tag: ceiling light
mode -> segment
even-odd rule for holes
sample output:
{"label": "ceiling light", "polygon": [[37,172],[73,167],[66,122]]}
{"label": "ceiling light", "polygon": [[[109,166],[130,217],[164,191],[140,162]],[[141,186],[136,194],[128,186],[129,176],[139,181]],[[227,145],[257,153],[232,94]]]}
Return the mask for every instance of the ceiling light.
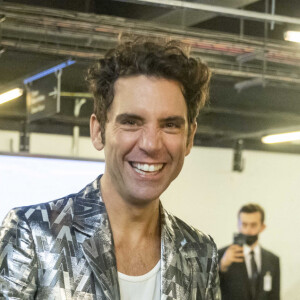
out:
{"label": "ceiling light", "polygon": [[262,142],[267,144],[276,143],[290,142],[293,141],[300,140],[300,131],[294,131],[296,132],[291,132],[278,134],[270,135],[266,136],[261,139]]}
{"label": "ceiling light", "polygon": [[300,43],[300,31],[286,31],[284,35],[284,39],[287,41],[296,42]]}
{"label": "ceiling light", "polygon": [[16,89],[13,89],[4,93],[0,94],[0,104],[1,104],[8,101],[12,100],[19,97],[23,94],[23,89],[19,88],[14,88]]}

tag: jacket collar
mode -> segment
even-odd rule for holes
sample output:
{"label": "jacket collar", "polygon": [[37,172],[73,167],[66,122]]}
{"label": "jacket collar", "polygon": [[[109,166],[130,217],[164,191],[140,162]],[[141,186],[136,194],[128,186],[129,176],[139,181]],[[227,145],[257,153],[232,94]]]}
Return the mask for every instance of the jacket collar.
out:
{"label": "jacket collar", "polygon": [[74,200],[74,211],[73,226],[86,236],[83,238],[82,249],[85,257],[101,289],[100,299],[104,298],[109,300],[119,300],[120,296],[116,263],[114,248],[113,238],[107,212],[103,201],[102,200],[100,188],[100,180],[102,175],[101,175],[77,194]]}
{"label": "jacket collar", "polygon": [[160,205],[161,219],[161,299],[189,299],[189,294],[191,289],[192,279],[192,267],[190,261],[189,253],[188,249],[194,248],[186,240],[180,227],[179,227],[175,217],[167,213],[168,212]]}
{"label": "jacket collar", "polygon": [[94,235],[96,231],[100,228],[101,224],[104,225],[107,223],[107,214],[106,209],[101,197],[100,186],[100,181],[102,174],[93,181],[93,182],[89,184],[83,189],[78,193],[74,199],[74,209],[73,226],[81,232],[90,237]]}
{"label": "jacket collar", "polygon": [[[108,216],[104,203],[101,198],[100,181],[102,174],[77,194],[74,200],[74,211],[73,226],[86,236],[82,245],[83,252],[91,268],[94,275],[107,299],[119,300],[120,296],[113,238]],[[161,227],[161,299],[188,299],[189,297],[190,286],[192,282],[192,269],[186,249],[191,249],[191,245],[186,240],[175,218],[167,213],[160,203]]]}

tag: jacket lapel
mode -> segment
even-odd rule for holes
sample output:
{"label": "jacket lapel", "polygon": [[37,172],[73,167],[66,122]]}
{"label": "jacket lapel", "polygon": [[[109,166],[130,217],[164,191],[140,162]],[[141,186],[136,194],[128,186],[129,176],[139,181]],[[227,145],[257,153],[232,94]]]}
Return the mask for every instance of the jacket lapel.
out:
{"label": "jacket lapel", "polygon": [[181,299],[179,300],[189,299],[192,281],[192,268],[186,255],[184,249],[188,245],[181,231],[177,227],[173,226],[171,216],[169,216],[165,210],[160,205],[161,217],[161,236],[162,234],[161,243],[161,299]]}
{"label": "jacket lapel", "polygon": [[85,240],[82,246],[83,248],[83,252],[90,266],[93,273],[103,292],[107,299],[116,300],[120,299],[119,291],[118,278],[116,266],[116,260],[112,242],[112,237],[110,232],[103,232],[106,228],[105,224],[103,224],[98,232],[94,236],[90,238]]}
{"label": "jacket lapel", "polygon": [[100,188],[100,176],[92,183],[80,192],[75,199],[74,206],[74,213],[73,226],[82,234],[82,251],[88,263],[97,282],[101,288],[101,295],[98,295],[100,299],[104,298],[114,300],[119,300],[120,297],[116,261],[112,233],[106,209],[101,197]]}

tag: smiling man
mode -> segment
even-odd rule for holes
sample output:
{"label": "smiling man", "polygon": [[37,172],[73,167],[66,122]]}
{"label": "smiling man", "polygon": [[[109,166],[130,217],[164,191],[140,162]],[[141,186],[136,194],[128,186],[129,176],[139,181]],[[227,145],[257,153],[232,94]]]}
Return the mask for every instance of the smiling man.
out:
{"label": "smiling man", "polygon": [[104,173],[78,193],[47,203],[12,210],[4,221],[0,234],[0,286],[0,297],[16,299],[86,299],[141,300],[176,299],[203,300],[220,299],[217,254],[216,246],[211,238],[168,213],[161,205],[160,196],[181,171],[185,158],[191,150],[197,125],[196,118],[207,97],[210,73],[206,65],[188,56],[175,42],[159,43],[138,41],[125,43],[112,50],[88,71],[88,79],[94,98],[94,111],[90,120],[90,128],[93,145],[99,152],[104,148],[106,165]]}

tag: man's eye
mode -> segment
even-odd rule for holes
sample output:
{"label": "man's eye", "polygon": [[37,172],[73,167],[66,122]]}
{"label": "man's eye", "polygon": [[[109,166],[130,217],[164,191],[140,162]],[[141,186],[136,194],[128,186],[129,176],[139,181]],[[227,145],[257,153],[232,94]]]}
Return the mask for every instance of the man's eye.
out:
{"label": "man's eye", "polygon": [[166,123],[166,127],[169,128],[179,128],[179,125],[175,123],[171,122],[167,122],[169,123]]}
{"label": "man's eye", "polygon": [[128,125],[133,126],[137,124],[138,123],[134,120],[125,120],[122,122],[124,125]]}

